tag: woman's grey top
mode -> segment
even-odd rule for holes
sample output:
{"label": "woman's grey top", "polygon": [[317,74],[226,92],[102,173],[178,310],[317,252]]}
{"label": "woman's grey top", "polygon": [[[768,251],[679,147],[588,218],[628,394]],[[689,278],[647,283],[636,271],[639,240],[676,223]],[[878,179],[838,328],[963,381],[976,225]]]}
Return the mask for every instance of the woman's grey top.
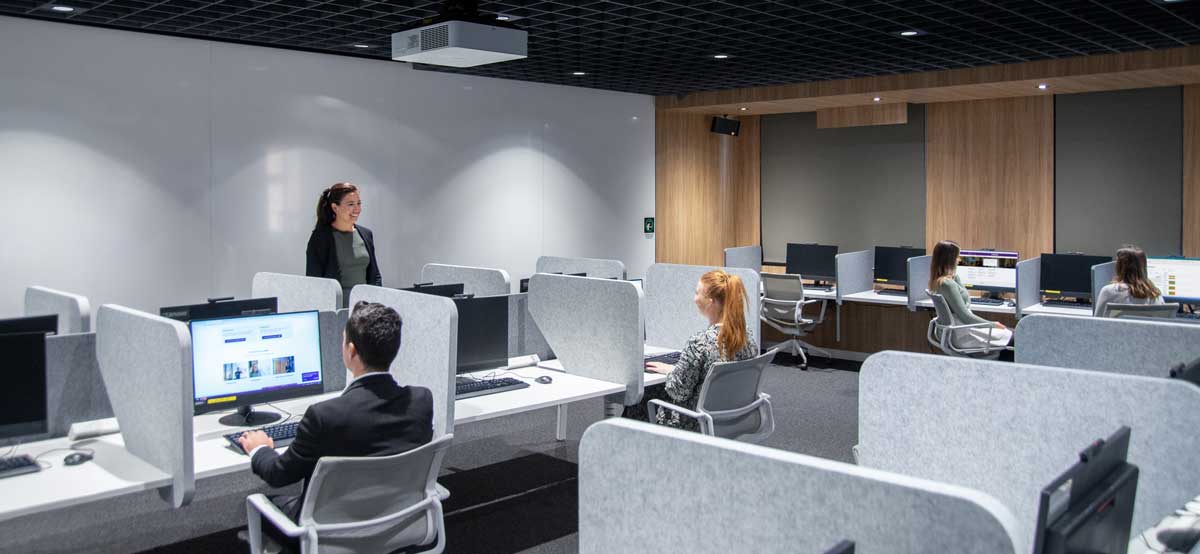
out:
{"label": "woman's grey top", "polygon": [[962,284],[960,279],[956,273],[952,279],[944,279],[939,283],[937,293],[944,297],[951,312],[960,324],[970,324],[985,323],[989,321],[974,314],[970,308],[970,296],[967,290]]}
{"label": "woman's grey top", "polygon": [[1134,297],[1130,292],[1127,284],[1118,282],[1105,285],[1098,294],[1095,303],[1095,314],[1105,317],[1108,304],[1161,304],[1165,302],[1162,297],[1158,296],[1150,298],[1140,298]]}
{"label": "woman's grey top", "polygon": [[[721,325],[713,324],[706,329],[695,334],[688,339],[674,368],[668,375],[665,385],[665,390],[675,404],[690,410],[695,410],[701,386],[714,363],[728,361],[732,361],[724,358],[718,343],[718,337]],[[657,417],[657,423],[690,430],[699,430],[698,422],[691,418],[681,418],[679,413],[668,410],[659,410]],[[753,358],[756,354],[757,346],[753,335],[749,329],[746,330],[747,341],[744,347],[737,352],[733,361],[738,361]]]}
{"label": "woman's grey top", "polygon": [[338,265],[340,272],[339,279],[343,289],[349,289],[356,285],[367,283],[367,268],[370,262],[370,256],[364,241],[358,232],[354,231],[344,232],[334,229],[333,235]]}

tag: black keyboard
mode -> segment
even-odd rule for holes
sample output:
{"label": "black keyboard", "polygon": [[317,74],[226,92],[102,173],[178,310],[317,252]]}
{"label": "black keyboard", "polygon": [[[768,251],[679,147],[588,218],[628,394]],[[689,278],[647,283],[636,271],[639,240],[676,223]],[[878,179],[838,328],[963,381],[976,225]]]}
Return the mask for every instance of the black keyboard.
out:
{"label": "black keyboard", "polygon": [[1181,313],[1176,316],[1182,319],[1200,319],[1200,313]]}
{"label": "black keyboard", "polygon": [[973,304],[989,305],[996,306],[1000,306],[1005,305],[1005,301],[999,299],[985,298],[976,298],[974,297],[969,301]]}
{"label": "black keyboard", "polygon": [[1091,303],[1081,303],[1073,301],[1053,300],[1049,299],[1043,301],[1042,304],[1046,306],[1067,307],[1091,309]]}
{"label": "black keyboard", "polygon": [[656,362],[674,366],[680,359],[681,352],[677,351],[662,354],[654,355],[649,355],[645,357],[645,363]]}
{"label": "black keyboard", "polygon": [[40,465],[31,457],[27,455],[18,455],[0,459],[0,478],[12,477],[19,475],[37,472],[41,470]]}
{"label": "black keyboard", "polygon": [[463,380],[457,382],[455,394],[456,399],[462,399],[492,394],[512,390],[528,388],[530,385],[517,379],[506,377],[500,378],[476,380],[475,381]]}
{"label": "black keyboard", "polygon": [[[275,448],[279,448],[289,445],[295,438],[299,422],[291,422],[267,426],[255,430],[263,431],[274,442]],[[238,440],[246,431],[240,431],[233,433],[223,435],[230,444],[241,453],[242,448]]]}
{"label": "black keyboard", "polygon": [[833,292],[833,286],[807,286],[807,284],[804,288],[809,291]]}

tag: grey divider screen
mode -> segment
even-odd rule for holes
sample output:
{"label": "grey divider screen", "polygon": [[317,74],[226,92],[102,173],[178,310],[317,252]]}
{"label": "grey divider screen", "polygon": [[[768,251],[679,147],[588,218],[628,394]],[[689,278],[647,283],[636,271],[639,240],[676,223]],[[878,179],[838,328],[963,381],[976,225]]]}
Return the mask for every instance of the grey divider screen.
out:
{"label": "grey divider screen", "polygon": [[1194,460],[1200,449],[1200,388],[1181,381],[900,352],[884,352],[870,356],[861,368],[859,398],[859,465],[972,488],[993,495],[1011,509],[1020,527],[1020,552],[1031,551],[1040,490],[1079,458],[1077,453],[1098,438],[1105,438],[1123,424],[1132,428],[1129,461],[1141,468],[1132,527],[1135,533],[1150,526],[1192,498],[1200,488],[1200,467],[1183,460]]}
{"label": "grey divider screen", "polygon": [[1041,303],[1040,282],[1040,257],[1035,257],[1030,259],[1019,261],[1017,267],[1016,315],[1020,316],[1023,310]]}
{"label": "grey divider screen", "polygon": [[479,296],[491,296],[511,293],[510,279],[506,270],[430,263],[421,268],[421,282],[432,282],[440,284],[462,283],[464,287],[464,293]]}
{"label": "grey divider screen", "polygon": [[632,405],[640,401],[643,390],[643,334],[642,293],[633,283],[626,281],[537,273],[530,278],[529,311],[568,373],[626,385],[624,404]]}
{"label": "grey divider screen", "polygon": [[190,502],[195,488],[194,463],[192,348],[188,327],[180,322],[106,303],[97,312],[96,351],[101,374],[127,450],[172,477],[171,491],[163,491],[163,497],[176,508]]}
{"label": "grey divider screen", "polygon": [[1165,378],[1171,365],[1185,363],[1200,357],[1200,325],[1126,319],[1094,318],[1034,314],[1023,318],[1017,325],[1015,343],[1021,345],[1016,349],[1015,358],[1018,363],[1080,369]]}
{"label": "grey divider screen", "polygon": [[342,308],[342,288],[338,280],[267,272],[261,272],[254,275],[252,283],[252,298],[276,297],[278,301],[278,311],[282,313],[311,310],[328,311],[335,311]]}
{"label": "grey divider screen", "polygon": [[844,296],[851,294],[872,290],[873,286],[873,275],[874,253],[873,249],[839,254],[835,258],[837,276],[836,297],[838,304],[842,303]]}
{"label": "grey divider screen", "polygon": [[318,315],[320,331],[322,375],[325,392],[333,392],[343,390],[347,381],[347,371],[342,358],[342,348],[343,334],[350,309],[340,309],[336,311],[320,311]]}
{"label": "grey divider screen", "polygon": [[1182,100],[1181,87],[1166,87],[1074,94],[1058,94],[1054,96],[1055,245],[1058,252],[1074,251],[1096,253],[1112,252],[1128,242],[1139,245],[1152,255],[1181,255],[1183,157]]}
{"label": "grey divider screen", "polygon": [[750,269],[757,272],[761,271],[762,263],[762,250],[761,246],[747,246],[743,247],[724,248],[724,263],[725,267]]}
{"label": "grey divider screen", "polygon": [[401,347],[389,370],[399,384],[422,386],[431,390],[434,400],[434,438],[453,433],[458,313],[453,301],[449,298],[368,285],[357,285],[351,292],[351,305],[361,300],[380,303],[393,308],[399,313],[403,323]]}
{"label": "grey divider screen", "polygon": [[29,316],[54,314],[58,316],[58,334],[85,333],[91,330],[90,322],[91,316],[90,303],[86,297],[39,286],[26,287],[24,301],[24,315]]}
{"label": "grey divider screen", "polygon": [[113,411],[97,359],[96,333],[77,333],[68,335],[50,336],[46,337],[47,404],[49,419],[49,432],[52,437],[66,436],[72,423],[112,417]]}
{"label": "grey divider screen", "polygon": [[[1015,522],[1011,513],[995,499],[977,491],[854,466],[849,464],[622,419],[610,419],[589,426],[581,441],[579,459],[579,553],[606,554],[621,552],[686,552],[696,554],[747,552],[770,554],[822,553],[844,538],[856,542],[856,552],[902,554],[941,552],[984,554],[1015,554]],[[681,517],[667,517],[663,514],[685,514]]]}
{"label": "grey divider screen", "polygon": [[[699,312],[694,301],[696,285],[702,275],[715,268],[708,266],[661,264],[652,264],[648,269],[643,283],[645,294],[645,306],[646,344],[653,346],[682,349],[689,337],[708,327],[708,322]],[[758,272],[751,269],[725,267],[720,268],[740,278],[746,289],[746,301],[744,316],[753,338],[758,341],[760,298],[758,293],[761,279]]]}
{"label": "grey divider screen", "polygon": [[1097,315],[1094,311],[1099,304],[1095,302],[1101,289],[1112,282],[1115,275],[1115,271],[1116,261],[1096,265],[1091,268],[1091,291],[1093,303],[1093,315]]}
{"label": "grey divider screen", "polygon": [[508,329],[509,335],[508,350],[510,358],[535,354],[542,360],[552,359],[554,355],[545,337],[530,314],[528,293],[509,294],[509,308]]}
{"label": "grey divider screen", "polygon": [[614,279],[626,279],[624,263],[618,260],[605,259],[541,256],[536,261],[536,273],[586,273],[588,277]]}
{"label": "grey divider screen", "polygon": [[932,257],[931,255],[926,255],[917,257],[909,258],[907,262],[907,276],[908,282],[907,293],[907,303],[910,311],[916,311],[916,303],[930,298],[925,292],[928,287],[928,282],[931,275],[931,269],[930,265]]}

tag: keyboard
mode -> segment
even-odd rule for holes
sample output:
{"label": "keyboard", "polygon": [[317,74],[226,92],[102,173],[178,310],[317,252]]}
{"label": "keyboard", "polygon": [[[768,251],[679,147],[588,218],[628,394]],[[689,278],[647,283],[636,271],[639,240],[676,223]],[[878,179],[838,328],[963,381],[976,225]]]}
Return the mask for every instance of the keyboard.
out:
{"label": "keyboard", "polygon": [[648,363],[653,362],[663,363],[669,365],[675,365],[680,359],[681,352],[677,351],[662,354],[652,355],[646,355],[644,362]]}
{"label": "keyboard", "polygon": [[[1196,497],[1193,501],[1186,503],[1184,507],[1165,517],[1155,525],[1141,533],[1131,533],[1131,540],[1127,552],[1131,554],[1146,554],[1159,553],[1168,551],[1166,545],[1162,543],[1159,533],[1165,530],[1182,531],[1188,531],[1192,533],[1192,539],[1196,540],[1195,530],[1200,529],[1200,514],[1197,510],[1200,506],[1200,497]],[[1200,552],[1200,545],[1193,545],[1191,549],[1181,552]]]}
{"label": "keyboard", "polygon": [[41,466],[31,457],[27,455],[19,455],[15,456],[0,458],[0,478],[12,477],[19,475],[37,472],[41,470]]}
{"label": "keyboard", "polygon": [[493,394],[506,391],[527,388],[531,385],[514,378],[506,377],[501,378],[487,379],[473,381],[463,380],[456,383],[456,389],[455,393],[456,399],[461,399]]}
{"label": "keyboard", "polygon": [[972,304],[976,304],[996,306],[1001,306],[1006,304],[1004,300],[988,298],[980,298],[972,297],[970,301]]}
{"label": "keyboard", "polygon": [[[299,422],[291,422],[262,427],[254,430],[260,430],[267,434],[273,441],[276,448],[284,447],[290,444],[295,438]],[[226,440],[238,451],[242,453],[242,448],[238,440],[246,431],[240,431],[223,435]]]}
{"label": "keyboard", "polygon": [[1183,319],[1191,319],[1193,320],[1200,319],[1200,313],[1182,313],[1177,315],[1178,318]]}
{"label": "keyboard", "polygon": [[807,285],[803,288],[808,291],[833,292],[833,286],[809,286]]}
{"label": "keyboard", "polygon": [[1091,303],[1081,303],[1072,301],[1052,300],[1045,300],[1041,303],[1046,306],[1065,307],[1082,308],[1091,310]]}

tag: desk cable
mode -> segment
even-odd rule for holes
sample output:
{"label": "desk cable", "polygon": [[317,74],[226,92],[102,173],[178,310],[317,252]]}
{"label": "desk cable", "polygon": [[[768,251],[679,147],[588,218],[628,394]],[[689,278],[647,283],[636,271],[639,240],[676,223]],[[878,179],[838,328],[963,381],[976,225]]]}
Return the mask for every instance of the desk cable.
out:
{"label": "desk cable", "polygon": [[43,469],[49,469],[53,465],[49,462],[43,461],[40,459],[49,454],[56,452],[83,452],[90,456],[94,457],[95,453],[94,449],[70,446],[72,447],[59,447],[46,450],[33,456],[33,460]]}

